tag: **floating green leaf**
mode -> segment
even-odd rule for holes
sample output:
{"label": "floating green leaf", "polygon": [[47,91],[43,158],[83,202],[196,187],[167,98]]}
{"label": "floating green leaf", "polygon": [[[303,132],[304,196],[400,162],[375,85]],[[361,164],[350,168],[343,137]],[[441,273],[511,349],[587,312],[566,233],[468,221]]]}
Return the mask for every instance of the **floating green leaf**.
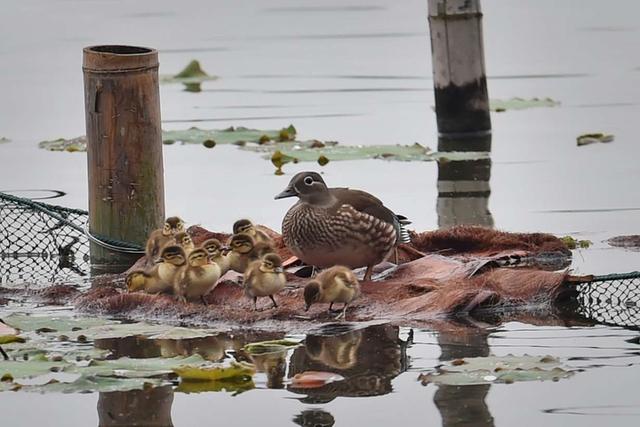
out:
{"label": "floating green leaf", "polygon": [[46,360],[35,359],[27,361],[18,361],[10,360],[0,362],[0,378],[6,375],[10,375],[15,380],[20,379],[33,378],[41,375],[48,374],[54,371],[59,371],[71,366],[71,364],[67,362],[61,361],[56,362]]}
{"label": "floating green leaf", "polygon": [[510,383],[522,381],[541,381],[550,380],[554,381],[571,376],[573,372],[562,368],[558,359],[550,356],[515,356],[509,355],[501,357],[494,356],[458,359],[451,361],[431,372],[420,374],[419,379],[424,386],[431,383],[441,385],[470,385],[500,383]]}
{"label": "floating green leaf", "polygon": [[253,355],[258,354],[262,354],[280,352],[284,351],[300,346],[300,343],[295,341],[284,339],[286,340],[280,340],[264,341],[260,342],[252,343],[245,345],[243,349],[248,353]]}
{"label": "floating green leaf", "polygon": [[589,134],[584,134],[577,137],[577,145],[582,146],[595,143],[606,143],[614,141],[614,135],[601,133],[587,133]]}
{"label": "floating green leaf", "polygon": [[208,75],[202,68],[198,60],[192,60],[182,71],[172,76],[162,75],[160,77],[160,83],[173,83],[198,84],[206,81],[217,80],[217,76]]}
{"label": "floating green leaf", "polygon": [[245,362],[231,362],[228,366],[218,363],[210,363],[203,365],[195,366],[186,364],[173,369],[174,372],[180,377],[182,381],[210,381],[227,380],[235,378],[241,378],[252,377],[255,373],[255,365]]}
{"label": "floating green leaf", "polygon": [[494,99],[490,100],[490,110],[497,112],[503,112],[507,110],[518,110],[543,107],[555,107],[560,105],[561,103],[550,98],[533,98],[527,99],[516,97],[506,100]]}

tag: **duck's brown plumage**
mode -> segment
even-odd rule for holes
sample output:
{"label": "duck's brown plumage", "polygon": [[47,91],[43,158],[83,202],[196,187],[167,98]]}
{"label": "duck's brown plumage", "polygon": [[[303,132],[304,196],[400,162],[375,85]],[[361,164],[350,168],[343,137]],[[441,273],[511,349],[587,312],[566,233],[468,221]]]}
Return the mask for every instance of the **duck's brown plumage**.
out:
{"label": "duck's brown plumage", "polygon": [[385,259],[398,243],[407,241],[408,235],[402,226],[408,222],[402,217],[396,215],[377,198],[363,191],[344,188],[327,188],[320,175],[314,172],[301,172],[293,177],[286,190],[275,198],[298,196],[300,200],[288,211],[283,220],[282,229],[284,242],[293,254],[307,263],[320,267],[329,267],[339,264],[353,268],[368,266],[366,279],[370,278],[372,267]]}

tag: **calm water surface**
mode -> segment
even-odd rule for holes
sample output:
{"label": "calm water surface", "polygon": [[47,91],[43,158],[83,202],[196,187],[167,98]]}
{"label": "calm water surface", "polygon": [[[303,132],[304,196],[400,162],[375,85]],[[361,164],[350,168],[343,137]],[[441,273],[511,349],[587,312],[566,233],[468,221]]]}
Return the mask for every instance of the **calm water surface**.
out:
{"label": "calm water surface", "polygon": [[[422,144],[437,148],[425,1],[352,0],[348,2],[274,1],[203,1],[31,0],[4,4],[0,33],[0,135],[13,140],[0,146],[0,190],[53,188],[67,193],[55,203],[86,209],[86,161],[82,153],[51,153],[37,149],[37,141],[84,134],[81,52],[83,46],[105,43],[139,44],[159,48],[162,74],[175,74],[192,58],[221,79],[204,84],[202,93],[187,93],[178,85],[161,86],[163,128],[243,126],[272,129],[294,124],[303,138],[339,141],[343,144]],[[638,331],[549,316],[522,315],[511,320],[462,319],[414,328],[379,325],[331,336],[306,336],[305,344],[256,377],[257,389],[234,396],[228,393],[183,394],[166,387],[148,392],[48,395],[2,393],[0,404],[3,414],[11,414],[9,425],[125,425],[133,419],[140,425],[312,426],[403,425],[483,425],[634,426],[640,424]],[[576,272],[602,274],[640,269],[639,253],[611,248],[603,241],[615,235],[638,233],[640,207],[637,123],[640,112],[639,2],[614,0],[605,7],[595,0],[487,1],[483,1],[486,57],[490,96],[497,99],[547,97],[560,101],[562,106],[493,114],[492,160],[450,165],[372,161],[332,162],[323,169],[327,183],[368,190],[411,219],[418,231],[461,223],[477,223],[512,231],[543,231],[593,240],[592,248],[575,252],[572,267]],[[216,230],[227,229],[236,218],[246,216],[277,229],[289,203],[272,201],[294,171],[317,167],[311,164],[287,165],[287,177],[274,177],[272,165],[256,155],[225,146],[206,151],[202,146],[165,146],[167,212]],[[506,354],[553,355],[575,375],[558,381],[466,386],[422,386],[417,375],[453,358]],[[338,371],[347,379],[308,394],[291,388],[287,378],[306,369]],[[210,344],[220,357],[237,357],[238,343],[250,338],[240,332]],[[613,132],[615,142],[576,148],[575,137],[584,132]],[[484,190],[478,198],[449,197],[441,190],[469,180]],[[95,344],[116,347],[124,354],[140,350],[125,342]],[[150,353],[160,344],[147,342]]]}

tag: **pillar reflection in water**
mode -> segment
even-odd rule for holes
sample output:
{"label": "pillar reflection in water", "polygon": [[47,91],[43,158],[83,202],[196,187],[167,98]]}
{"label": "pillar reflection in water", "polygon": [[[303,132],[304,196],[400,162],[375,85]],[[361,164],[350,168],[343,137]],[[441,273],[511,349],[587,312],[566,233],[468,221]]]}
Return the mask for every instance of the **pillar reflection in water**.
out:
{"label": "pillar reflection in water", "polygon": [[[440,385],[434,395],[434,403],[441,415],[443,427],[464,426],[493,427],[494,421],[486,402],[486,397],[491,385],[468,385],[464,386]],[[438,335],[438,343],[441,349],[439,360],[446,361],[469,357],[485,357],[489,355],[490,351],[487,339],[489,333],[485,330],[455,324],[453,328],[441,331]]]}
{"label": "pillar reflection in water", "polygon": [[493,227],[494,221],[488,206],[490,191],[491,160],[488,155],[491,147],[491,135],[461,140],[439,138],[438,151],[442,153],[453,152],[468,152],[484,153],[479,158],[464,160],[457,160],[443,159],[438,162],[438,195],[437,204],[438,224],[440,228],[445,228],[458,225],[477,225],[489,227]]}
{"label": "pillar reflection in water", "polygon": [[100,427],[146,426],[151,427],[172,427],[171,410],[173,399],[173,390],[171,385],[162,387],[152,387],[148,389],[122,392],[106,392],[100,393],[97,406]]}

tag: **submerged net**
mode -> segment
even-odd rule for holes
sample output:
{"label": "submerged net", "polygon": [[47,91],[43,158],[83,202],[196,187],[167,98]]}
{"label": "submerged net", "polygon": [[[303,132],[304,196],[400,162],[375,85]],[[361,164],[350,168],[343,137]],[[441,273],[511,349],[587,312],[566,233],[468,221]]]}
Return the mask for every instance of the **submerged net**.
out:
{"label": "submerged net", "polygon": [[0,284],[16,283],[41,284],[77,279],[88,275],[90,266],[89,259],[89,240],[83,231],[88,218],[88,211],[67,208],[38,202],[4,193],[0,193]]}
{"label": "submerged net", "polygon": [[634,328],[640,328],[640,272],[636,271],[630,273],[596,276],[591,280],[577,285],[577,305],[576,312],[584,317],[606,324]]}
{"label": "submerged net", "polygon": [[[56,282],[77,280],[89,275],[90,271],[89,245],[90,239],[85,229],[88,218],[88,211],[46,204],[0,192],[0,285],[13,284],[25,284],[43,286]],[[631,273],[596,276],[587,281],[574,285],[576,290],[575,311],[582,316],[600,323],[625,327],[640,328],[640,271]],[[136,249],[133,245],[113,240],[104,240],[102,244]],[[91,241],[96,242],[95,237],[91,236]]]}

